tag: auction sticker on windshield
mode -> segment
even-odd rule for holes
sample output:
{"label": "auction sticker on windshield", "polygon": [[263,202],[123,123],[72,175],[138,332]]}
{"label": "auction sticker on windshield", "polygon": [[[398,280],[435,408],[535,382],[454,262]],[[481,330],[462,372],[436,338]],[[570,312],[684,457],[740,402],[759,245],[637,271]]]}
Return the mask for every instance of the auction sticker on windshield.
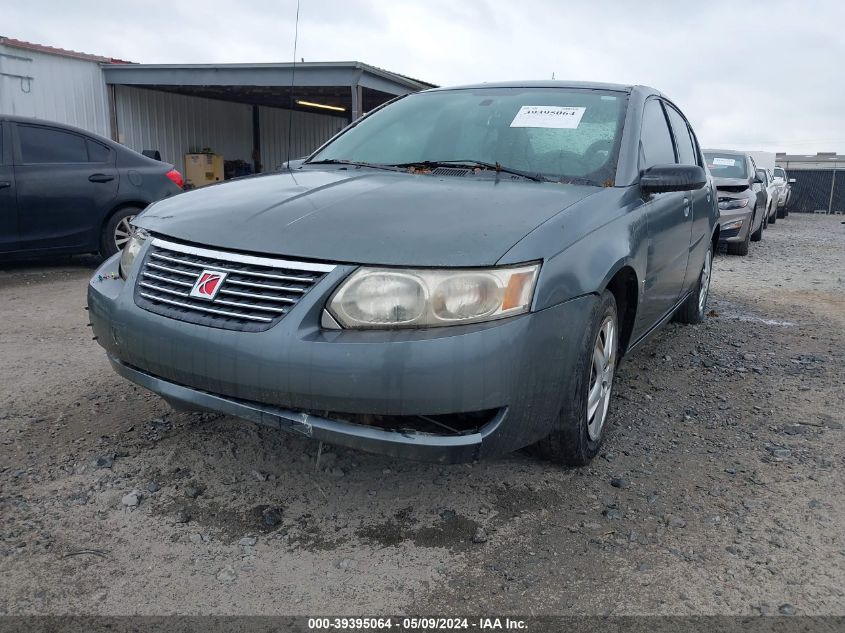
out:
{"label": "auction sticker on windshield", "polygon": [[733,166],[737,163],[735,159],[733,159],[714,157],[711,165],[728,166]]}
{"label": "auction sticker on windshield", "polygon": [[537,106],[522,106],[511,123],[509,127],[567,129],[574,129],[578,127],[586,109],[585,107]]}

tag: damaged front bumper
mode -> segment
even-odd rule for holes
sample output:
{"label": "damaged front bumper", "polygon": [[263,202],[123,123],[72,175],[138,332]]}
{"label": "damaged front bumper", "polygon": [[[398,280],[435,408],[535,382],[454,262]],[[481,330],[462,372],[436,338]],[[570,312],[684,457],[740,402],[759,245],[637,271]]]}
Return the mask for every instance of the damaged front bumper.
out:
{"label": "damaged front bumper", "polygon": [[[176,407],[223,413],[312,439],[402,458],[442,462],[462,462],[507,453],[542,439],[553,429],[564,396],[569,392],[579,336],[595,298],[589,294],[540,311],[492,322],[443,328],[375,331],[325,330],[320,327],[320,314],[333,289],[355,267],[339,265],[274,326],[262,332],[240,332],[205,326],[157,314],[137,306],[133,297],[134,276],[124,281],[117,276],[117,257],[106,261],[89,283],[88,298],[92,328],[117,373],[162,396]],[[414,427],[409,421],[428,421],[443,428]]]}

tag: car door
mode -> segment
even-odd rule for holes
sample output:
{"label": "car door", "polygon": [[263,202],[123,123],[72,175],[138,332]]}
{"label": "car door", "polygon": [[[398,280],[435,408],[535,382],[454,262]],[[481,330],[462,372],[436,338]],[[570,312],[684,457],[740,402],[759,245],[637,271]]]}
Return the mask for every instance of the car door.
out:
{"label": "car door", "polygon": [[[747,159],[750,171],[748,173],[752,174],[752,182],[751,187],[756,195],[756,205],[758,214],[757,218],[762,214],[766,207],[766,197],[765,180],[758,171],[756,163],[752,157],[748,156]],[[753,178],[758,178],[761,182],[753,182]],[[756,218],[755,220],[755,227],[756,225]]]}
{"label": "car door", "polygon": [[[756,172],[757,177],[762,181],[761,189],[762,197],[762,201],[758,208],[759,209],[767,209],[769,196],[768,180],[765,169],[757,169]],[[758,196],[758,202],[760,202],[760,196]]]}
{"label": "car door", "polygon": [[10,127],[7,123],[0,122],[0,253],[14,251],[18,249],[17,207],[14,176],[11,157],[11,143],[9,131]]}
{"label": "car door", "polygon": [[44,125],[17,123],[15,127],[15,178],[17,190],[19,238],[21,249],[97,250],[102,220],[117,192],[118,177],[114,162],[114,152],[103,144],[73,131]]}
{"label": "car door", "polygon": [[[709,247],[710,239],[710,218],[712,214],[713,196],[710,182],[705,187],[687,192],[691,216],[690,221],[689,258],[682,291],[685,292],[697,283],[704,260],[705,254]],[[680,164],[703,166],[704,164],[695,136],[683,115],[672,104],[664,103],[671,126]]]}
{"label": "car door", "polygon": [[[644,215],[646,219],[649,240],[646,271],[643,287],[643,299],[637,314],[637,333],[644,333],[664,318],[677,303],[683,289],[689,255],[692,217],[689,192],[669,192],[649,195],[644,198]],[[655,165],[674,164],[677,160],[673,140],[662,102],[653,96],[644,105],[641,130],[639,167],[641,172]]]}

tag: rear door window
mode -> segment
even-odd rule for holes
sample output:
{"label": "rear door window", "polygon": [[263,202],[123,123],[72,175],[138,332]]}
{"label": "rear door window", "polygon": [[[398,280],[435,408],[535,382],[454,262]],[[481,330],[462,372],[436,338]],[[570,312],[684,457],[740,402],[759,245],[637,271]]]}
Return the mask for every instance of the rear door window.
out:
{"label": "rear door window", "polygon": [[666,111],[671,125],[675,140],[680,164],[689,165],[697,165],[698,163],[694,147],[687,124],[679,112],[672,106],[666,104]]}
{"label": "rear door window", "polygon": [[17,128],[19,137],[22,163],[29,164],[83,163],[88,162],[88,154],[85,139],[79,135],[51,128],[18,124]]}
{"label": "rear door window", "polygon": [[640,169],[647,169],[655,165],[664,164],[675,164],[676,160],[671,133],[661,103],[656,99],[651,99],[645,102],[643,113],[642,124],[640,141],[641,141]]}
{"label": "rear door window", "polygon": [[88,138],[85,143],[87,143],[88,157],[89,162],[104,163],[111,162],[111,149],[104,145]]}

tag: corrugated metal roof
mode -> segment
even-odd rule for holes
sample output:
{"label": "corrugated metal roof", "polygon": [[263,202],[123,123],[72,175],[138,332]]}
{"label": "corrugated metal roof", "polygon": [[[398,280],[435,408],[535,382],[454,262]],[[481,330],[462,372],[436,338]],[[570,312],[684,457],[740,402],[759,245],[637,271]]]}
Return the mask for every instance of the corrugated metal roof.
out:
{"label": "corrugated metal roof", "polygon": [[130,64],[134,62],[124,60],[96,55],[65,49],[34,43],[4,36],[0,36],[0,44],[19,49],[28,50],[60,56],[102,63],[117,64]]}
{"label": "corrugated metal roof", "polygon": [[777,165],[788,170],[809,171],[815,170],[822,171],[826,171],[841,170],[845,169],[845,155],[840,155],[833,152],[821,152],[814,155],[798,155],[778,154],[776,160]]}
{"label": "corrugated metal roof", "polygon": [[273,67],[282,69],[295,66],[299,68],[352,68],[401,83],[406,84],[410,88],[417,90],[437,87],[437,85],[417,79],[372,65],[357,61],[284,63],[200,64],[141,64],[116,58],[97,55],[35,43],[0,35],[0,44],[20,49],[27,50],[107,64],[128,64],[134,67],[150,69],[169,69],[178,68],[182,69],[239,68]]}
{"label": "corrugated metal roof", "polygon": [[[306,73],[353,73],[357,71],[362,74],[380,78],[414,91],[434,88],[438,85],[408,77],[404,75],[356,61],[331,61],[327,62],[301,62],[223,63],[181,64],[131,64],[126,66],[114,65],[106,68],[106,82],[111,83],[121,83],[132,86],[137,77],[138,85],[149,83],[143,77],[155,75],[163,78],[169,72],[171,79],[176,80],[174,73],[179,73],[178,81],[188,81],[193,76],[203,77],[206,85],[218,85],[228,79],[212,80],[212,73],[219,76],[258,72],[270,74],[274,71],[296,71],[300,78],[306,77]],[[170,81],[158,80],[161,84],[166,85]],[[120,76],[119,80],[111,80],[112,76]],[[234,85],[241,85],[235,81]],[[349,83],[345,80],[341,83]]]}
{"label": "corrugated metal roof", "polygon": [[827,162],[831,161],[836,162],[845,162],[845,155],[840,155],[835,152],[820,152],[816,154],[811,154],[793,155],[782,153],[778,153],[776,157],[778,162],[784,161],[793,162]]}

